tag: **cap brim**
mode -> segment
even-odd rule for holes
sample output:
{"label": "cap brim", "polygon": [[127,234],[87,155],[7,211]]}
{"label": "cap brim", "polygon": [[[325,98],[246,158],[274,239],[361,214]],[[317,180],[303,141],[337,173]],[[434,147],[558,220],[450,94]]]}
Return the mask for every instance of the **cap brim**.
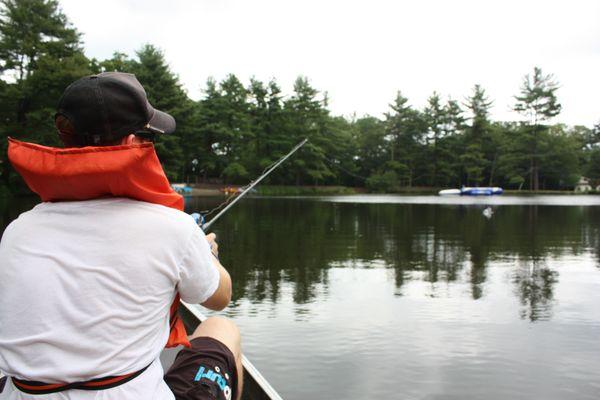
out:
{"label": "cap brim", "polygon": [[154,109],[154,115],[148,123],[150,128],[164,134],[170,134],[175,132],[176,126],[176,122],[174,118],[170,115],[164,112]]}

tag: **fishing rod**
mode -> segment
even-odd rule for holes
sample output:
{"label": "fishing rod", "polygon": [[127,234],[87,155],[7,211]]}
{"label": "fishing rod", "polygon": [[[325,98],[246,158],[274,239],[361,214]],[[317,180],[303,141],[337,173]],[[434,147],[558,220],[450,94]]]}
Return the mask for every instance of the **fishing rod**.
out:
{"label": "fishing rod", "polygon": [[[193,213],[192,216],[205,232],[210,226],[219,219],[222,215],[251,190],[261,181],[305,144],[309,139],[305,139],[295,146],[292,150],[269,167],[259,177],[253,181],[241,192],[237,195],[235,195],[219,206],[204,215],[197,213]],[[217,210],[226,204],[227,204],[223,209],[208,222],[204,222],[204,218],[208,215]]]}

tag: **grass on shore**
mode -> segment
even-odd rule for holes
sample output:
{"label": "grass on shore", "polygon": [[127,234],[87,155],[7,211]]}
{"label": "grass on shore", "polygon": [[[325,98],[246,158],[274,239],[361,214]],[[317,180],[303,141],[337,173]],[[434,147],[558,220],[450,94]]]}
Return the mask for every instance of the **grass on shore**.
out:
{"label": "grass on shore", "polygon": [[257,189],[257,194],[265,196],[280,196],[303,195],[347,195],[360,193],[360,190],[351,187],[339,186],[286,186],[264,185],[259,185],[255,188]]}

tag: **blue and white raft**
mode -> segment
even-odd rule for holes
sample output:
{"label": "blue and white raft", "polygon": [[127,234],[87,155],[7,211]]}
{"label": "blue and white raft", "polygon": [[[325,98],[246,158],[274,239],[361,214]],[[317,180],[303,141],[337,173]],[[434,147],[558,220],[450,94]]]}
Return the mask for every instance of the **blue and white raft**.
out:
{"label": "blue and white raft", "polygon": [[457,195],[478,196],[482,196],[499,195],[503,193],[503,189],[499,187],[463,187],[460,189],[447,189],[439,191],[439,195],[445,196],[448,195]]}

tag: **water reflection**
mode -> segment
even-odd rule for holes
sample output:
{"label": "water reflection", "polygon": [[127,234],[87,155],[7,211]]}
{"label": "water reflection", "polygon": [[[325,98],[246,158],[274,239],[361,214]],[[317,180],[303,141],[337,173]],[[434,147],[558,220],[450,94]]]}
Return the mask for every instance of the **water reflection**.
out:
{"label": "water reflection", "polygon": [[[429,283],[425,295],[433,298],[446,295],[446,288],[437,283],[468,282],[471,299],[477,300],[485,296],[489,262],[504,262],[512,271],[512,284],[522,306],[518,313],[522,318],[532,321],[551,318],[554,286],[559,282],[559,273],[552,268],[552,260],[567,255],[578,255],[591,250],[598,260],[598,250],[600,213],[596,207],[565,207],[528,205],[495,206],[492,219],[482,216],[484,205],[406,204],[360,204],[314,201],[302,199],[248,199],[214,226],[223,246],[222,261],[230,267],[235,284],[234,300],[246,299],[256,303],[280,301],[282,284],[291,283],[293,302],[299,305],[327,297],[330,268],[387,268],[392,269],[396,296],[403,296],[403,287],[409,282],[417,280]],[[188,206],[195,210],[204,205],[192,202]],[[307,312],[299,306],[298,315]]]}
{"label": "water reflection", "polygon": [[532,321],[548,319],[552,316],[552,310],[554,286],[558,281],[558,272],[550,269],[545,263],[535,260],[528,262],[520,263],[514,275],[514,282],[522,307],[520,311],[520,317]]}

